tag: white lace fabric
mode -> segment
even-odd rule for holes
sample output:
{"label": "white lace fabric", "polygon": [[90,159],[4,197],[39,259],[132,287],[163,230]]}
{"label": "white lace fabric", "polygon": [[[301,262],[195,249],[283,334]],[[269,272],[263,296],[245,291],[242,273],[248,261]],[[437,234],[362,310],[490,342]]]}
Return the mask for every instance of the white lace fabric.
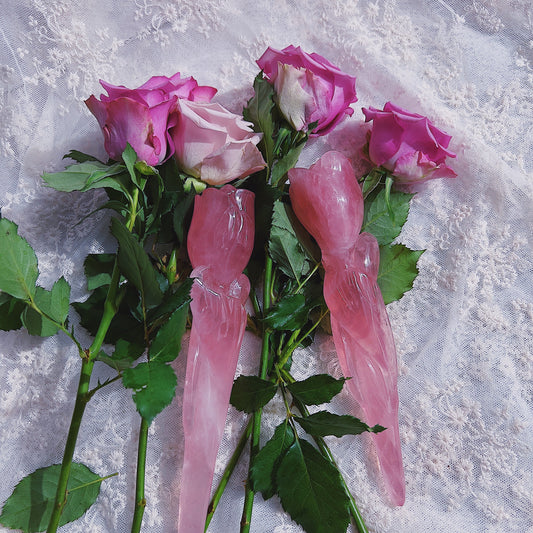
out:
{"label": "white lace fabric", "polygon": [[[415,249],[427,249],[419,261],[420,274],[410,292],[388,307],[399,354],[400,422],[408,496],[403,508],[389,508],[373,475],[373,455],[364,436],[328,440],[370,529],[373,533],[460,533],[533,533],[533,324],[533,205],[533,8],[530,0],[381,0],[245,1],[235,0],[89,0],[0,0],[0,204],[3,216],[14,220],[38,254],[41,285],[48,288],[62,275],[71,283],[74,301],[87,298],[82,260],[89,253],[113,249],[115,243],[108,235],[109,215],[102,211],[74,225],[103,202],[102,192],[64,194],[45,188],[39,174],[64,168],[63,154],[75,148],[104,158],[102,135],[82,100],[101,91],[98,79],[134,88],[154,75],[179,72],[220,90],[215,100],[238,112],[251,94],[251,84],[258,70],[254,62],[269,45],[278,49],[293,44],[318,53],[357,78],[358,98],[354,115],[327,137],[309,143],[300,161],[307,166],[328,149],[341,150],[359,167],[359,149],[364,140],[362,106],[382,107],[386,100],[428,117],[453,138],[455,180],[429,182],[420,188],[399,241]],[[62,334],[46,340],[16,330],[0,333],[0,425],[1,470],[0,501],[5,501],[21,478],[38,468],[60,462],[72,409],[80,364],[76,351]],[[74,458],[101,475],[120,474],[104,482],[97,503],[79,520],[60,529],[68,533],[128,532],[134,504],[134,478],[139,420],[129,392],[117,382],[97,393],[87,408]],[[152,424],[149,440],[144,533],[175,533],[182,447],[180,413],[186,346],[175,363],[180,385],[175,400]],[[247,456],[242,457],[210,527],[212,533],[239,531]],[[310,349],[296,351],[293,368],[297,378],[324,371],[340,375],[331,339],[321,335]],[[254,506],[252,533],[289,533],[302,531],[284,512],[276,497],[266,502],[258,495]],[[244,417],[231,408],[216,471],[221,473],[245,425]],[[237,372],[252,374],[258,366],[258,340],[246,335]],[[263,414],[264,443],[284,412],[276,402]],[[333,403],[339,414],[352,408],[346,392]],[[95,368],[94,383],[114,374],[100,362]],[[84,341],[90,343],[73,310],[70,320]]]}

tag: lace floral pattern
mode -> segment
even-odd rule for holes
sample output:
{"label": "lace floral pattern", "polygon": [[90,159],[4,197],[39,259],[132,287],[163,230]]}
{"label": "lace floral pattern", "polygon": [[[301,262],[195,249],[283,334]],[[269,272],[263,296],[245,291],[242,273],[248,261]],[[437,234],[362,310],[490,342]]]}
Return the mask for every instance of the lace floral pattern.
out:
{"label": "lace floral pattern", "polygon": [[[387,100],[425,115],[453,136],[457,180],[428,183],[413,201],[410,216],[399,240],[412,248],[428,248],[419,261],[420,274],[412,291],[388,307],[399,355],[400,422],[407,482],[407,503],[401,510],[388,508],[374,479],[375,460],[367,438],[329,439],[371,531],[382,533],[420,531],[485,533],[533,531],[531,512],[533,484],[531,424],[533,401],[532,187],[533,167],[533,7],[529,0],[432,0],[428,2],[381,0],[295,2],[282,0],[272,2],[143,0],[117,1],[24,0],[13,5],[0,24],[0,203],[2,215],[13,219],[36,249],[40,265],[40,283],[48,288],[62,274],[73,284],[73,297],[80,301],[88,296],[82,279],[85,254],[114,248],[111,238],[101,239],[110,219],[103,211],[71,227],[103,202],[101,193],[61,194],[43,187],[38,174],[62,167],[61,156],[73,147],[104,157],[100,131],[81,101],[99,90],[98,78],[134,87],[152,75],[180,72],[219,88],[218,101],[237,112],[250,95],[250,84],[257,71],[255,61],[269,45],[280,48],[292,43],[325,56],[358,79],[356,114],[329,137],[312,142],[302,160],[307,165],[330,147],[340,149],[360,167],[359,150],[365,134],[360,105],[381,107]],[[3,502],[23,475],[61,459],[78,367],[76,355],[61,336],[43,340],[20,332],[0,332],[0,411],[3,421],[0,437],[5,466],[0,496]],[[129,392],[114,384],[99,392],[88,407],[75,457],[100,474],[120,473],[104,483],[98,502],[80,520],[65,527],[67,533],[128,531],[134,497],[133,480],[138,420]],[[156,419],[150,431],[144,531],[174,532],[182,455],[180,387],[173,404]],[[299,378],[318,371],[340,375],[331,339],[321,335],[311,348],[296,352],[294,372]],[[237,531],[247,457],[242,458],[209,531]],[[301,531],[284,513],[275,498],[265,502],[257,496],[252,532],[291,533]],[[215,475],[220,474],[245,424],[244,416],[231,408]],[[247,334],[237,372],[256,372],[257,340]],[[274,403],[264,417],[265,441],[272,432],[283,409]],[[348,395],[342,393],[334,404],[339,413],[351,407]],[[184,354],[174,363],[182,388],[185,368]],[[104,366],[96,368],[95,380],[112,376]],[[70,321],[78,328],[74,311]]]}

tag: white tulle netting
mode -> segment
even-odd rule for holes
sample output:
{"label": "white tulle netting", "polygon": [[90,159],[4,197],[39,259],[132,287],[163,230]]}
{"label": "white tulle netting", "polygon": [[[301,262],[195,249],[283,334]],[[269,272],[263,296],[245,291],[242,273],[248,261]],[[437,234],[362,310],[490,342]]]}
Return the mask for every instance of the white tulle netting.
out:
{"label": "white tulle netting", "polygon": [[[533,8],[530,0],[314,0],[309,2],[220,0],[0,0],[0,203],[2,215],[15,221],[38,254],[41,285],[49,288],[61,274],[71,283],[74,300],[87,298],[82,262],[88,253],[113,249],[108,215],[100,211],[75,227],[75,223],[102,203],[102,193],[64,194],[42,187],[41,171],[63,169],[62,155],[73,148],[104,157],[101,133],[82,100],[99,91],[98,78],[134,88],[153,75],[180,72],[219,89],[216,100],[237,112],[251,94],[251,83],[258,70],[254,62],[269,45],[280,49],[292,43],[322,55],[357,78],[358,96],[354,116],[327,137],[311,143],[301,159],[306,166],[332,147],[356,161],[364,131],[360,106],[382,106],[387,100],[424,115],[453,136],[457,180],[428,183],[413,201],[410,216],[399,240],[414,249],[428,248],[419,261],[420,274],[412,291],[388,307],[399,353],[400,420],[408,496],[404,508],[388,508],[373,476],[373,455],[365,438],[345,437],[329,441],[372,533],[434,532],[439,533],[533,532],[533,298],[532,281],[533,209]],[[19,332],[0,332],[0,439],[2,476],[0,502],[6,499],[20,479],[37,468],[60,462],[71,413],[80,362],[65,336],[42,339]],[[97,503],[78,521],[65,526],[61,532],[105,533],[129,531],[134,499],[134,470],[139,419],[129,393],[117,382],[98,393],[87,408],[75,457],[100,474],[120,473],[104,483]],[[181,389],[173,402],[154,422],[150,431],[146,488],[148,501],[143,532],[175,533],[182,443],[180,427]],[[242,458],[209,530],[218,533],[239,531],[247,457]],[[339,376],[332,340],[323,335],[308,349],[296,352],[294,366],[298,378],[323,370]],[[253,533],[287,533],[301,531],[284,513],[276,497],[266,502],[258,495],[253,515]],[[234,448],[246,420],[231,408],[217,466],[218,477]],[[238,372],[252,373],[257,367],[258,341],[245,337]],[[283,410],[275,404],[264,415],[264,440],[271,434]],[[350,407],[348,396],[341,394],[334,405],[340,413]],[[112,376],[111,370],[97,364],[94,380]],[[174,364],[183,384],[185,353]]]}

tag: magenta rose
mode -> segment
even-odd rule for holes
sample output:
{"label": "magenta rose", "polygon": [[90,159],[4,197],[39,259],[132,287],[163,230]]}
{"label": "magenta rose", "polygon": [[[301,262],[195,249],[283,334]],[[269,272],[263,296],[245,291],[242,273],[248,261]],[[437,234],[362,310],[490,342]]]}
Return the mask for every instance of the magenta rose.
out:
{"label": "magenta rose", "polygon": [[[84,102],[97,119],[103,131],[106,151],[111,159],[119,160],[128,142],[136,152],[139,159],[150,165],[158,165],[172,155],[172,144],[168,143],[168,130],[175,124],[176,118],[174,112],[178,98],[208,103],[217,91],[213,87],[199,86],[192,77],[182,79],[179,72],[170,78],[155,75],[137,89],[129,89],[123,86],[113,86],[101,80],[101,84],[109,95],[102,94],[99,100],[93,95]],[[170,146],[170,154],[166,152]]]}
{"label": "magenta rose", "polygon": [[434,126],[426,117],[406,111],[388,101],[382,111],[371,107],[362,109],[367,121],[374,121],[369,138],[369,155],[371,162],[378,166],[382,166],[393,173],[396,183],[403,185],[410,185],[436,178],[451,178],[456,177],[456,173],[446,165],[446,157],[456,157],[456,155],[447,149],[450,142],[451,137]]}
{"label": "magenta rose", "polygon": [[216,103],[199,103],[181,100],[178,103],[177,123],[170,131],[175,152],[175,157],[180,167],[187,173],[211,185],[220,185],[236,179],[243,178],[264,168],[266,165],[260,152],[256,146],[261,139],[261,134],[254,133],[249,122],[244,121],[243,117],[232,113]]}
{"label": "magenta rose", "polygon": [[298,131],[306,129],[310,124],[317,123],[311,134],[318,136],[326,134],[348,115],[354,114],[349,104],[357,101],[355,86],[355,78],[343,72],[317,53],[308,54],[299,48],[291,45],[280,51],[269,47],[257,63],[274,87],[278,106],[289,123]]}

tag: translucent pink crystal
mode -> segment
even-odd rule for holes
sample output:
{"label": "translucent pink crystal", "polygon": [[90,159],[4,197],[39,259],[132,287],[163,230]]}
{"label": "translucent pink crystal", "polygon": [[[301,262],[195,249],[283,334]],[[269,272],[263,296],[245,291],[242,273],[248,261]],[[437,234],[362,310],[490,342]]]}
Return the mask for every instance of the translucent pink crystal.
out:
{"label": "translucent pink crystal", "polygon": [[350,163],[341,153],[328,152],[310,169],[293,169],[289,171],[291,202],[297,217],[318,242],[322,252],[322,260],[325,271],[324,296],[330,312],[333,336],[341,367],[345,376],[353,378],[346,382],[348,389],[359,405],[368,425],[380,424],[388,429],[373,436],[386,489],[394,505],[403,505],[405,498],[405,484],[398,425],[397,361],[393,336],[381,293],[377,283],[379,260],[379,249],[376,239],[368,233],[360,234],[364,211],[363,198]]}
{"label": "translucent pink crystal", "polygon": [[188,236],[188,252],[194,269],[191,276],[196,278],[193,285],[191,307],[193,320],[189,345],[183,402],[184,460],[181,482],[178,529],[180,533],[203,533],[217,454],[223,432],[233,380],[246,322],[246,313],[244,306],[250,287],[248,279],[242,273],[251,255],[254,236],[254,196],[252,192],[226,185],[220,189],[209,188],[196,198],[193,216]]}

